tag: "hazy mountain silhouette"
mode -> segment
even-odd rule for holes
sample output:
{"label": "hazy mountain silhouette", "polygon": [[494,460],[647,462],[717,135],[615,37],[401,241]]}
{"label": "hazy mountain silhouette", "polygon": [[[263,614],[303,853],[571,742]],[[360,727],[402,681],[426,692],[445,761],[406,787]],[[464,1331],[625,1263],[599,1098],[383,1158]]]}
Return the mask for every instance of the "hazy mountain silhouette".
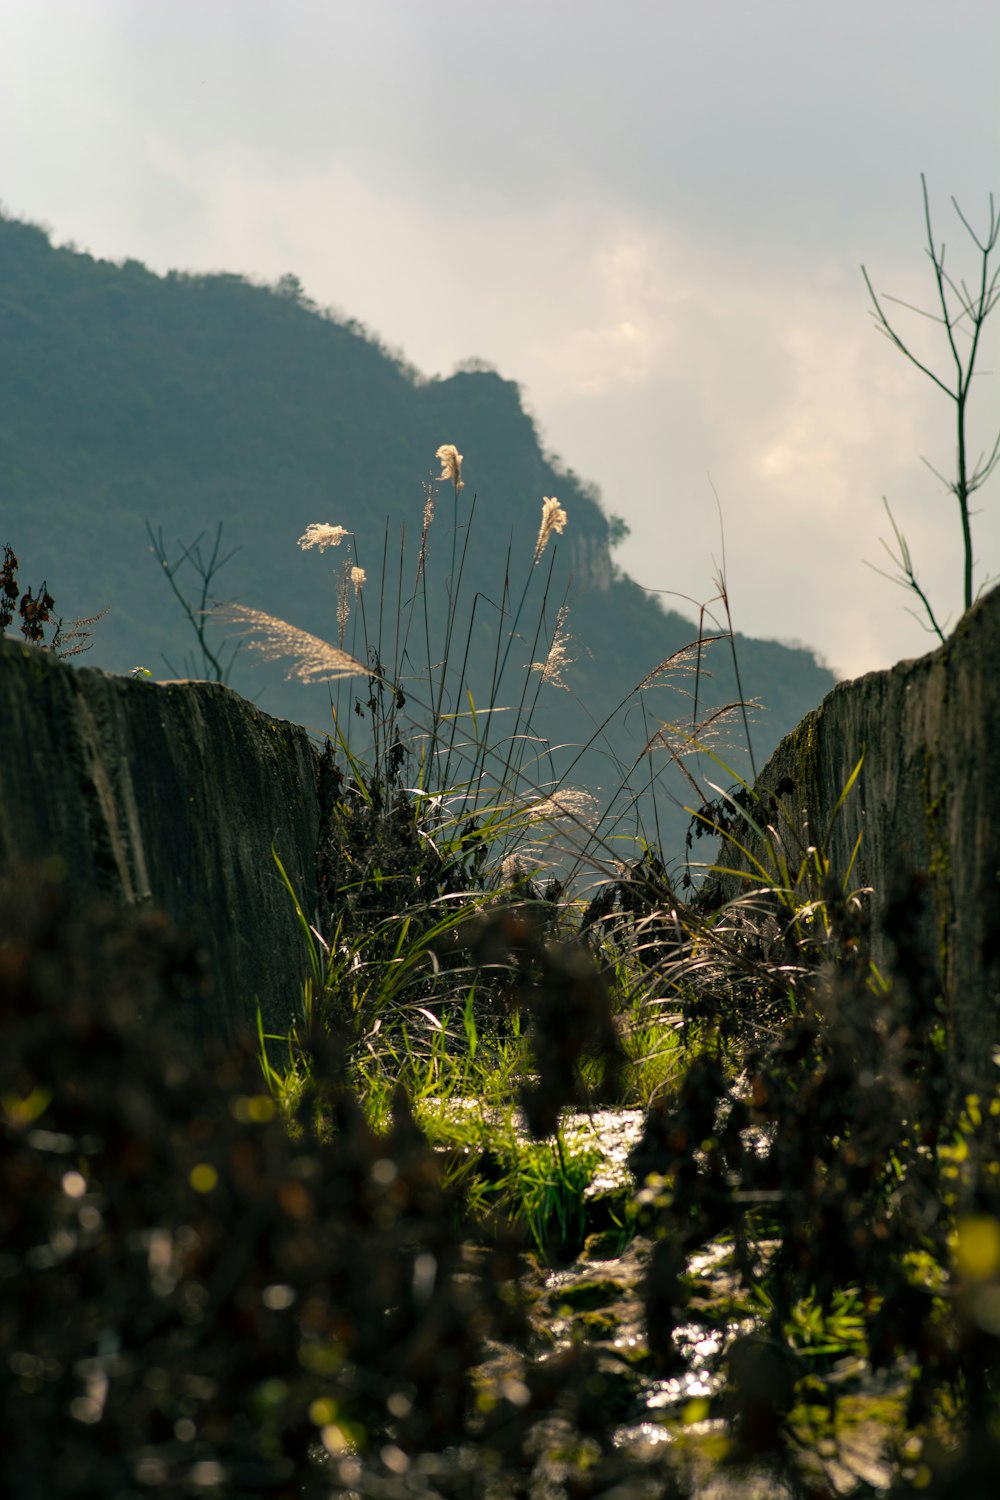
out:
{"label": "hazy mountain silhouette", "polygon": [[[23,586],[45,579],[67,619],[112,606],[82,664],[123,672],[140,663],[159,677],[182,674],[195,642],[149,548],[144,522],[162,529],[170,554],[223,522],[223,547],[239,549],[215,581],[217,593],[267,611],[336,643],[337,581],[348,551],[300,552],[295,541],[313,521],[343,525],[354,534],[357,561],[367,569],[363,620],[392,671],[397,612],[412,596],[427,482],[439,472],[433,456],[441,443],[455,443],[465,456],[464,485],[457,507],[464,615],[451,660],[460,664],[471,614],[469,681],[478,707],[485,707],[499,638],[504,651],[511,621],[500,617],[506,568],[513,602],[532,576],[497,704],[518,704],[528,663],[545,656],[564,596],[570,606],[568,691],[541,685],[532,728],[554,744],[581,744],[637,683],[697,633],[697,626],[640,589],[613,564],[609,544],[613,531],[594,488],[546,457],[515,383],[481,367],[426,381],[361,327],[315,308],[292,276],[269,288],[233,275],[159,277],[135,261],[114,264],[53,244],[38,227],[0,217],[0,544],[8,540],[21,559]],[[757,761],[832,687],[833,676],[808,650],[738,638],[744,692],[763,702],[754,730]],[[660,684],[636,698],[572,775],[606,796],[628,771],[638,784],[648,783],[651,758],[639,754],[661,720],[690,717],[691,703]],[[330,692],[284,681],[284,670],[240,654],[231,684],[273,714],[298,719],[321,733],[330,725]],[[455,510],[451,485],[432,483],[437,512],[428,537],[427,590],[432,615],[431,655],[441,655]],[[737,697],[729,652],[717,648],[699,690],[703,710]],[[569,515],[567,530],[531,572],[543,496],[557,496]],[[686,820],[665,800],[661,809],[671,854]],[[363,655],[359,607],[353,600],[345,645]],[[400,671],[417,671],[426,654],[422,629]],[[664,548],[663,587],[679,586]],[[364,690],[341,688],[342,710]],[[575,752],[563,751],[551,763],[564,767]],[[544,629],[534,636],[544,596]],[[679,800],[692,799],[675,778]],[[537,779],[552,774],[544,759]]]}

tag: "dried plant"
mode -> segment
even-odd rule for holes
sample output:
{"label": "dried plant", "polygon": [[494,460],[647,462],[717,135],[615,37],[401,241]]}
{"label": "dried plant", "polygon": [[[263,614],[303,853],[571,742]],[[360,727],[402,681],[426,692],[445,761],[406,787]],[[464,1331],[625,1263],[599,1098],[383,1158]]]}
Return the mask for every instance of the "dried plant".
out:
{"label": "dried plant", "polygon": [[93,644],[93,627],[109,613],[110,605],[92,617],[78,617],[69,627],[64,627],[62,619],[58,619],[51,646],[53,653],[61,658],[76,656],[90,650]]}
{"label": "dried plant", "polygon": [[454,444],[443,444],[436,450],[436,457],[442,464],[441,474],[437,477],[442,481],[449,481],[453,484],[456,496],[464,486],[461,474],[463,456]]}
{"label": "dried plant", "polygon": [[428,482],[425,486],[425,498],[423,512],[421,536],[415,583],[415,587],[419,584],[424,572],[426,561],[426,551],[428,531],[433,520],[435,510],[432,486]]}
{"label": "dried plant", "polygon": [[248,645],[269,661],[290,659],[293,664],[287,676],[308,683],[330,681],[349,676],[369,676],[369,668],[347,652],[278,618],[247,606],[230,603],[213,612],[223,621],[240,627],[244,636],[257,635],[259,639],[248,639]]}
{"label": "dried plant", "polygon": [[545,661],[532,662],[531,670],[540,674],[542,683],[557,687],[567,691],[571,690],[561,674],[576,660],[568,654],[567,647],[571,637],[565,626],[569,611],[568,606],[562,605],[559,611],[552,643]]}
{"label": "dried plant", "polygon": [[4,561],[0,573],[0,632],[4,632],[12,622],[19,589],[17,578],[18,559],[10,546],[6,545],[4,549]]}
{"label": "dried plant", "polygon": [[726,730],[737,725],[745,709],[756,708],[760,706],[757,700],[741,700],[718,707],[696,724],[663,723],[645,745],[643,753],[648,754],[656,748],[666,749],[674,759],[717,746],[723,740]]}
{"label": "dried plant", "polygon": [[337,602],[336,615],[338,627],[338,644],[343,649],[350,608],[349,601],[349,575],[351,566],[349,558],[345,563],[337,587]]}
{"label": "dried plant", "polygon": [[[37,645],[61,658],[75,656],[91,648],[93,632],[89,627],[96,625],[108,612],[108,607],[91,617],[79,617],[66,629],[61,618],[55,618],[55,626],[51,642],[45,643],[45,626],[52,624],[55,601],[44,580],[36,593],[28,587],[17,605],[17,612],[21,619],[21,633],[28,642]],[[4,545],[0,575],[0,634],[4,633],[13,621],[20,588],[17,579],[18,559],[9,545]]]}
{"label": "dried plant", "polygon": [[366,572],[361,566],[352,565],[349,559],[345,563],[341,577],[338,583],[337,604],[338,639],[340,647],[343,648],[350,609],[349,600],[349,587],[353,584],[356,599],[360,594],[361,589],[366,581]]}
{"label": "dried plant", "polygon": [[334,526],[327,523],[311,523],[297,543],[302,550],[317,548],[321,553],[330,547],[339,546],[343,539],[350,534],[344,527],[338,525]]}
{"label": "dried plant", "polygon": [[700,636],[697,640],[679,648],[643,678],[639,685],[639,689],[644,689],[670,674],[694,674],[705,671],[701,661],[705,648],[728,637],[720,635]]}
{"label": "dried plant", "polygon": [[19,609],[23,621],[21,631],[28,641],[34,643],[42,643],[44,639],[44,625],[51,622],[55,601],[49,593],[44,581],[35,596],[30,587],[21,599]]}
{"label": "dried plant", "polygon": [[542,556],[552,532],[563,534],[567,521],[567,513],[555,497],[543,497],[541,523],[536,543],[533,562],[537,564]]}
{"label": "dried plant", "polygon": [[595,796],[583,789],[566,787],[540,800],[530,803],[528,810],[529,821],[533,822],[566,820],[584,824],[595,821],[600,811],[600,804]]}

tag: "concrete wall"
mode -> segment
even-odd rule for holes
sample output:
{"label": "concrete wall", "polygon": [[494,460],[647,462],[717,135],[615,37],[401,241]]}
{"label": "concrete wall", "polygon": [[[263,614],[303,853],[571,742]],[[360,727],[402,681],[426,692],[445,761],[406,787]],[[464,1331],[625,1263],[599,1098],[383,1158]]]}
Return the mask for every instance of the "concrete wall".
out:
{"label": "concrete wall", "polygon": [[[128,903],[152,901],[201,938],[217,986],[204,1025],[225,1030],[253,1021],[257,996],[269,1029],[283,1030],[299,1001],[304,955],[296,918],[271,856],[272,840],[309,914],[315,906],[315,855],[320,813],[316,789],[317,756],[302,727],[270,719],[227,688],[205,682],[155,684],[67,665],[37,649],[0,637],[0,862],[7,867],[54,856],[63,861],[71,889]],[[1000,592],[994,590],[965,618],[946,645],[918,660],[837,686],[779,747],[757,781],[764,797],[785,784],[780,816],[794,833],[807,817],[813,842],[822,839],[844,785],[863,750],[863,771],[829,836],[834,871],[845,869],[858,832],[863,835],[856,882],[874,887],[876,935],[879,905],[901,876],[922,870],[932,892],[922,938],[943,974],[954,1065],[976,1083],[989,1076],[1000,1024]]]}
{"label": "concrete wall", "polygon": [[215,984],[202,1021],[206,1030],[228,1031],[253,1022],[258,997],[268,1029],[284,1029],[300,1001],[305,952],[296,919],[271,854],[272,840],[308,913],[315,905],[315,855],[319,817],[316,789],[316,754],[302,727],[271,719],[229,689],[206,681],[156,684],[61,663],[45,651],[0,637],[0,864],[6,869],[53,858],[80,897],[104,896],[121,903],[156,903],[201,940]]}
{"label": "concrete wall", "polygon": [[906,876],[921,871],[930,887],[921,939],[939,966],[946,996],[953,1076],[979,1088],[997,1072],[991,1056],[1000,1036],[1000,589],[995,588],[961,621],[951,639],[930,654],[837,686],[779,746],[758,779],[756,790],[767,799],[782,785],[793,784],[779,799],[781,821],[794,831],[807,815],[813,843],[822,841],[841,793],[862,751],[865,757],[859,780],[833,825],[830,843],[833,871],[845,871],[858,833],[863,837],[855,884],[874,887],[874,951],[877,959],[886,954],[878,923],[881,904]]}

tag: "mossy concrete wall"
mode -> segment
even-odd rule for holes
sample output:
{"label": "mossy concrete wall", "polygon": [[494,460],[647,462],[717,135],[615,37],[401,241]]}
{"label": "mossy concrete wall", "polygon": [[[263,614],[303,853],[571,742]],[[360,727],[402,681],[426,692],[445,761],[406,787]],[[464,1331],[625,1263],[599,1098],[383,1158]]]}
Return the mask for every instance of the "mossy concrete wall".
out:
{"label": "mossy concrete wall", "polygon": [[[0,864],[8,869],[55,859],[72,890],[125,903],[154,902],[200,939],[216,986],[203,1018],[206,1030],[232,1030],[253,1022],[257,998],[268,1029],[284,1030],[299,1001],[305,959],[297,920],[272,858],[272,843],[310,914],[315,907],[315,855],[320,817],[316,785],[317,755],[302,727],[269,718],[228,688],[203,682],[157,684],[75,667],[9,638],[0,638]],[[874,957],[885,958],[878,935],[880,906],[908,875],[922,872],[930,889],[921,939],[942,971],[955,1076],[981,1087],[993,1071],[992,1052],[1000,1030],[1000,588],[969,613],[946,644],[925,657],[837,686],[778,748],[756,783],[766,799],[781,788],[782,819],[793,833],[807,819],[812,841],[822,841],[845,783],[864,752],[859,781],[832,825],[830,851],[834,871],[845,870],[859,832],[862,840],[854,882],[874,888]]]}
{"label": "mossy concrete wall", "polygon": [[[888,957],[879,919],[884,903],[915,872],[927,880],[920,939],[939,967],[946,1001],[951,1061],[955,1080],[976,1088],[997,1077],[991,1054],[1000,1040],[1000,589],[994,589],[964,618],[946,643],[924,657],[838,685],[777,748],[755,785],[765,802],[790,785],[777,800],[791,838],[807,816],[811,842],[821,843],[833,818],[830,845],[833,872],[845,872],[859,834],[860,850],[852,884],[873,887],[873,957],[884,962]],[[834,808],[862,752],[864,759],[858,782],[834,820]]]}
{"label": "mossy concrete wall", "polygon": [[254,1023],[257,998],[268,1029],[285,1028],[301,997],[305,952],[294,911],[272,856],[272,842],[309,913],[315,905],[315,853],[319,820],[315,750],[300,726],[271,719],[225,686],[207,682],[153,683],[70,665],[37,648],[0,637],[0,864],[7,871],[45,860],[81,898],[106,897],[123,904],[155,903],[200,940],[214,984],[200,1022],[207,1031],[230,1032]]}

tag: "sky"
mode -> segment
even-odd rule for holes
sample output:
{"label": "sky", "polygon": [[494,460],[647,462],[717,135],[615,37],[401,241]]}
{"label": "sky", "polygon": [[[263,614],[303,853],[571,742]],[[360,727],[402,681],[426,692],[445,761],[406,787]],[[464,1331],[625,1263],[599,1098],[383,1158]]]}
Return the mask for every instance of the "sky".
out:
{"label": "sky", "polygon": [[[631,528],[615,557],[627,574],[685,612],[711,598],[723,563],[736,627],[747,634],[810,645],[843,677],[926,652],[935,642],[907,611],[918,600],[865,565],[893,567],[879,539],[892,540],[886,496],[937,614],[954,622],[961,613],[962,549],[956,502],[942,483],[955,473],[955,404],[877,334],[860,268],[866,264],[876,290],[928,311],[936,305],[919,178],[926,173],[934,230],[951,274],[978,278],[982,262],[952,209],[952,195],[982,238],[992,189],[1000,209],[1000,5],[990,0],[545,0],[3,0],[0,4],[0,198],[6,212],[46,225],[55,239],[112,260],[139,259],[156,270],[231,271],[270,281],[293,272],[316,303],[362,322],[428,377],[478,358],[518,383],[547,450],[601,490],[604,507]],[[1000,308],[981,348],[968,412],[972,450],[990,450],[1000,416]],[[976,583],[1000,573],[1000,471],[975,499]],[[894,325],[946,382],[955,379],[943,328],[890,302]]]}

